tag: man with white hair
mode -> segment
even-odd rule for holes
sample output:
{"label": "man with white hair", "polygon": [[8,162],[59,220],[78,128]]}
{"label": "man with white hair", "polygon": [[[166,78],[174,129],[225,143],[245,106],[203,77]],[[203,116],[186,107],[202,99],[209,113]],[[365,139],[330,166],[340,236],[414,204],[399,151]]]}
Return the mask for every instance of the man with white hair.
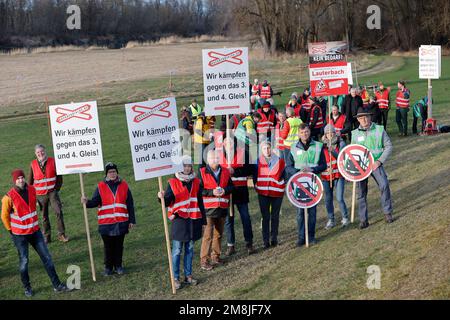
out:
{"label": "man with white hair", "polygon": [[63,217],[62,206],[59,196],[59,190],[61,189],[63,181],[62,176],[57,175],[55,162],[54,158],[48,156],[44,145],[40,144],[35,146],[35,153],[36,159],[31,162],[28,184],[34,186],[36,190],[37,200],[41,209],[43,220],[43,232],[46,244],[51,242],[51,227],[48,214],[50,204],[55,213],[58,232],[58,240],[62,242],[68,242],[69,238],[65,234],[65,226]]}

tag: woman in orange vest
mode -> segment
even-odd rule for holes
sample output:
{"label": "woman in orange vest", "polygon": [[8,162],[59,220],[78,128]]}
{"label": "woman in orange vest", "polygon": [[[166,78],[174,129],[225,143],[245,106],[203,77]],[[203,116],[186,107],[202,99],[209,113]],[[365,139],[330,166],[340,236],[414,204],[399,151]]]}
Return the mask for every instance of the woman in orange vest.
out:
{"label": "woman in orange vest", "polygon": [[158,197],[161,201],[163,197],[165,204],[168,208],[168,219],[172,221],[172,263],[176,289],[181,289],[180,270],[181,255],[184,247],[184,284],[191,285],[196,285],[197,281],[192,275],[192,265],[194,253],[194,242],[202,238],[202,228],[206,223],[206,219],[202,196],[202,190],[200,187],[200,179],[197,178],[193,169],[193,163],[190,156],[182,156],[183,171],[175,174],[174,178],[169,179],[166,191],[158,192]]}
{"label": "woman in orange vest", "polygon": [[28,271],[29,251],[29,244],[33,247],[40,257],[53,285],[55,292],[65,292],[69,290],[60,280],[56,272],[54,265],[43,236],[39,228],[38,215],[36,211],[36,189],[31,185],[27,185],[25,181],[25,173],[21,170],[14,170],[12,173],[12,180],[14,185],[7,194],[2,198],[2,205],[1,218],[5,228],[10,234],[13,242],[17,249],[19,256],[19,267],[21,278],[25,291],[25,295],[30,298],[33,294]]}
{"label": "woman in orange vest", "polygon": [[125,235],[136,225],[133,198],[127,183],[118,176],[118,170],[116,165],[112,163],[108,163],[105,167],[105,178],[98,185],[91,200],[89,200],[85,197],[81,197],[81,202],[85,204],[89,208],[98,207],[98,230],[104,242],[104,266],[105,264],[104,276],[111,276],[114,271],[121,276],[125,271],[122,264],[123,250],[123,246]]}
{"label": "woman in orange vest", "polygon": [[[330,229],[336,226],[335,222],[333,198],[333,192],[335,191],[338,204],[341,212],[342,218],[341,222],[343,227],[347,226],[349,223],[347,207],[344,198],[345,180],[339,172],[337,164],[337,159],[340,151],[345,147],[345,143],[336,133],[334,126],[329,124],[325,128],[322,140],[324,147],[324,151],[327,164],[327,169],[320,174],[323,182],[325,197],[325,204],[328,216],[328,220],[325,229]],[[332,176],[332,186],[330,182]]]}
{"label": "woman in orange vest", "polygon": [[330,118],[331,118],[331,124],[334,128],[337,136],[342,138],[345,142],[347,138],[348,140],[348,135],[351,131],[351,125],[347,120],[346,122],[347,119],[345,115],[340,113],[337,105],[332,106],[332,112],[331,117],[330,117],[326,117],[326,120],[327,124],[330,124]]}
{"label": "woman in orange vest", "polygon": [[255,171],[254,180],[255,189],[258,194],[259,204],[262,216],[262,233],[264,249],[268,249],[270,246],[274,247],[278,245],[278,237],[279,215],[285,190],[285,161],[273,153],[270,141],[265,141],[261,143],[261,155],[258,160],[257,167]]}

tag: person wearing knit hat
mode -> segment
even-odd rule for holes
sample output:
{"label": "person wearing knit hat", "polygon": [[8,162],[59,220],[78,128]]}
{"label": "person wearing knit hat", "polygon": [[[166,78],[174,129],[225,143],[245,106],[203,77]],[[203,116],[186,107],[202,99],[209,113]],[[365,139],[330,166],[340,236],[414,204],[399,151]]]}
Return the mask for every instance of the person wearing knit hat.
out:
{"label": "person wearing knit hat", "polygon": [[136,225],[134,203],[132,194],[126,181],[121,179],[118,174],[118,169],[116,164],[110,162],[105,165],[105,178],[99,182],[91,200],[84,197],[81,198],[81,203],[86,205],[87,208],[93,208],[97,207],[98,223],[98,230],[104,243],[104,276],[111,276],[115,271],[119,276],[125,273],[122,260],[123,254],[123,246],[125,235]]}
{"label": "person wearing knit hat", "polygon": [[62,204],[59,195],[59,190],[61,189],[63,182],[63,177],[57,174],[56,167],[56,163],[54,158],[48,156],[46,152],[45,146],[41,144],[37,144],[34,149],[36,158],[30,164],[30,172],[28,180],[28,184],[34,186],[36,190],[38,203],[41,210],[42,218],[42,230],[46,243],[51,243],[51,228],[49,212],[50,205],[55,214],[57,229],[57,239],[61,242],[65,243],[69,241],[69,239],[66,234]]}
{"label": "person wearing knit hat", "polygon": [[168,219],[172,221],[171,231],[172,235],[172,258],[173,274],[175,281],[175,289],[180,289],[182,285],[180,278],[180,268],[182,251],[184,247],[184,284],[189,285],[197,285],[197,280],[193,277],[192,270],[194,251],[194,243],[202,237],[203,226],[206,225],[206,217],[203,203],[202,190],[200,186],[200,181],[194,172],[192,158],[187,155],[182,156],[183,171],[175,174],[175,176],[168,181],[168,185],[165,191],[158,192],[159,202],[164,198],[164,203],[168,210]]}
{"label": "person wearing knit hat", "polygon": [[55,267],[41,231],[39,227],[38,215],[36,211],[36,191],[34,187],[26,183],[24,171],[20,169],[16,169],[11,174],[14,186],[10,190],[2,199],[1,219],[5,228],[10,234],[13,242],[19,254],[19,267],[22,283],[24,287],[26,296],[30,298],[33,294],[28,271],[29,251],[30,244],[38,254],[42,261],[45,269],[51,280],[55,292],[63,292],[70,291],[60,280],[56,272]]}
{"label": "person wearing knit hat", "polygon": [[325,206],[327,211],[328,219],[325,229],[330,229],[336,226],[335,221],[333,198],[333,192],[335,192],[337,201],[339,206],[342,218],[341,223],[343,227],[347,226],[350,222],[348,218],[348,210],[344,198],[345,180],[339,172],[337,164],[337,160],[339,153],[346,145],[343,139],[336,135],[336,131],[334,125],[328,124],[324,130],[324,136],[321,138],[324,146],[324,152],[327,164],[327,169],[321,173],[321,178],[323,182],[325,197]]}

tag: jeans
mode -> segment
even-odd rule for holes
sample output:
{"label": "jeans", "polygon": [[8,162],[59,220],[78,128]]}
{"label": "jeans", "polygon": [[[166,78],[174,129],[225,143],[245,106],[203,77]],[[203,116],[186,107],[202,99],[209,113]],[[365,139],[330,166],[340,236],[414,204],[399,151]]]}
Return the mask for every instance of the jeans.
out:
{"label": "jeans", "polygon": [[31,288],[30,280],[28,271],[29,255],[29,243],[38,254],[51,281],[54,288],[58,287],[61,283],[56,272],[51,256],[45,243],[44,238],[40,230],[30,235],[12,235],[12,240],[17,249],[19,257],[19,269],[22,281],[24,288]]}
{"label": "jeans", "polygon": [[192,266],[194,251],[194,241],[183,242],[174,240],[172,242],[172,262],[174,277],[175,279],[180,280],[180,264],[182,251],[184,246],[185,253],[184,251],[184,276],[187,277],[192,275]]}
{"label": "jeans", "polygon": [[399,130],[399,132],[404,134],[405,136],[407,133],[407,124],[408,120],[407,115],[408,117],[409,108],[397,108],[396,111],[396,120]]}
{"label": "jeans", "polygon": [[[252,245],[253,243],[253,236],[251,220],[249,212],[248,203],[244,203],[240,204],[235,204],[239,212],[243,227],[243,232],[245,241],[247,246]],[[232,218],[228,213],[225,223],[225,227],[227,238],[227,242],[228,246],[235,246],[235,239],[234,220],[235,214]]]}
{"label": "jeans", "polygon": [[[297,209],[297,213],[298,235],[298,240],[297,245],[301,245],[305,244],[305,240],[306,236],[305,232],[305,228],[304,213],[305,209]],[[315,237],[316,215],[316,207],[318,206],[315,206],[307,210],[308,218],[308,232],[309,242],[315,241]]]}
{"label": "jeans", "polygon": [[325,204],[327,211],[328,219],[334,222],[335,218],[334,213],[333,192],[335,191],[336,195],[336,199],[338,203],[342,217],[343,219],[348,217],[348,212],[346,204],[344,199],[345,181],[344,177],[339,179],[333,179],[333,188],[330,187],[330,182],[324,180],[323,182],[325,197]]}
{"label": "jeans", "polygon": [[45,195],[37,196],[37,200],[41,209],[42,213],[43,219],[42,231],[45,236],[51,236],[51,227],[49,218],[48,213],[49,215],[49,204],[55,213],[58,232],[58,235],[65,234],[65,228],[62,209],[62,205],[57,191],[55,190]]}
{"label": "jeans", "polygon": [[104,264],[106,269],[113,270],[114,266],[117,270],[117,268],[122,267],[123,248],[124,239],[126,234],[121,234],[123,235],[115,236],[101,235],[104,243]]}
{"label": "jeans", "polygon": [[282,203],[283,197],[269,197],[258,195],[259,204],[262,216],[262,234],[264,245],[269,245],[269,237],[273,243],[277,243],[278,232],[279,226],[279,215]]}
{"label": "jeans", "polygon": [[[371,174],[375,180],[381,193],[381,202],[382,208],[385,214],[392,214],[393,209],[392,206],[391,194],[388,179],[385,171],[383,165],[376,170]],[[358,182],[358,187],[359,191],[358,196],[358,203],[359,217],[360,221],[368,221],[367,197],[368,191],[368,179]]]}

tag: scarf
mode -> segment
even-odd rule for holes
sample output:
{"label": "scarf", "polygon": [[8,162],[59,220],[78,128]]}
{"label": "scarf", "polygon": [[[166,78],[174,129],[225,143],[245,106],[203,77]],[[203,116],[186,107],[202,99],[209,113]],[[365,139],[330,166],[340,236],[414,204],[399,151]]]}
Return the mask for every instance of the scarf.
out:
{"label": "scarf", "polygon": [[190,173],[192,174],[187,175],[182,172],[177,172],[179,173],[175,173],[176,178],[182,182],[184,182],[188,183],[194,179],[196,175],[195,176],[195,172]]}
{"label": "scarf", "polygon": [[[334,135],[331,141],[331,147],[335,148],[338,147],[339,141],[338,142],[338,137],[335,135]],[[330,147],[330,143],[329,139],[327,139],[325,135],[324,135],[322,139],[323,143],[329,147]]]}

